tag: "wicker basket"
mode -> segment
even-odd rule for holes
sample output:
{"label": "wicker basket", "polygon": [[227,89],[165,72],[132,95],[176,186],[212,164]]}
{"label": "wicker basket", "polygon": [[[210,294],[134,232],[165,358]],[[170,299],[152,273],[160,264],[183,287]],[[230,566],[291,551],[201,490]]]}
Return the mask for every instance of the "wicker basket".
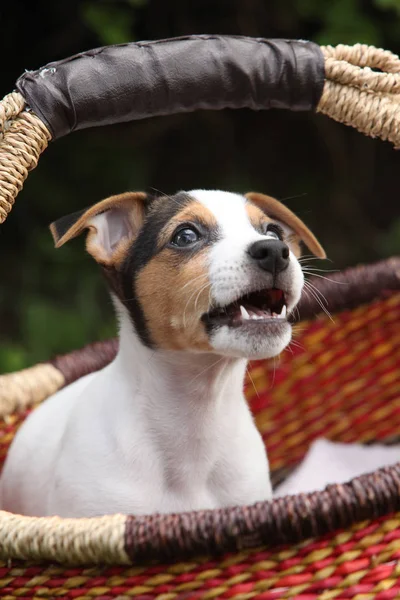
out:
{"label": "wicker basket", "polygon": [[[170,516],[128,517],[121,515],[91,519],[29,518],[0,513],[0,553],[5,560],[0,577],[4,598],[120,598],[129,597],[169,599],[178,598],[315,598],[328,589],[325,598],[349,598],[361,593],[374,594],[364,597],[393,598],[400,594],[399,570],[400,544],[400,492],[400,464],[344,484],[331,486],[324,492],[289,497],[249,507]],[[268,449],[274,483],[281,482],[303,457],[310,443],[319,436],[347,442],[399,441],[400,425],[400,258],[335,274],[330,282],[314,280],[321,293],[329,296],[333,322],[323,313],[311,318],[321,308],[305,298],[299,306],[303,322],[291,352],[284,352],[278,365],[267,361],[254,363],[251,368],[252,382],[247,383],[247,396]],[[37,403],[70,382],[109,363],[118,348],[115,339],[94,345],[0,379],[0,408],[3,418],[0,441],[2,460],[19,425]],[[86,568],[70,568],[45,565],[35,566],[24,560],[90,565]],[[122,566],[104,567],[104,562]]]}
{"label": "wicker basket", "polygon": [[[282,498],[252,506],[185,514],[141,517],[118,515],[89,519],[31,518],[0,512],[0,595],[4,600],[18,598],[122,599],[135,598],[163,600],[229,598],[270,600],[279,598],[322,599],[340,598],[387,599],[400,597],[400,475],[400,464],[358,478],[346,484],[329,486],[325,491]],[[295,345],[281,356],[279,364],[266,361],[253,363],[246,393],[268,450],[274,484],[279,483],[300,463],[312,441],[319,437],[348,442],[398,442],[400,429],[400,258],[393,258],[377,264],[352,269],[333,275],[330,281],[312,281],[327,299],[332,321],[312,298],[303,298],[300,305],[301,324],[297,332]],[[330,115],[362,130],[362,120],[370,133],[400,144],[400,132],[397,103],[399,60],[391,54],[361,46],[353,48],[324,49],[326,73],[332,75],[321,90],[319,106],[335,105],[339,113]],[[24,418],[35,406],[57,390],[88,373],[103,367],[114,357],[118,343],[112,339],[54,359],[21,372],[0,376],[0,448],[2,461],[14,435]],[[54,133],[33,112],[25,110],[25,100],[18,92],[8,96],[0,107],[2,139],[0,146],[0,206],[4,221],[26,176]],[[363,69],[367,64],[396,73],[391,76]],[[371,113],[373,106],[385,111],[385,119]],[[349,58],[361,66],[356,71],[345,61]]]}

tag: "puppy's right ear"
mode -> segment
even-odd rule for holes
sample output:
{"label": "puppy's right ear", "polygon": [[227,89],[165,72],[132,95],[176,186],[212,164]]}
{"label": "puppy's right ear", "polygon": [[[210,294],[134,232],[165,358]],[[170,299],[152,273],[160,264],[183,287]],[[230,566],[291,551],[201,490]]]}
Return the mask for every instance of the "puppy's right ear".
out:
{"label": "puppy's right ear", "polygon": [[123,194],[110,197],[89,208],[61,218],[50,225],[50,229],[57,248],[87,229],[86,249],[95,259],[98,263],[108,266],[118,266],[123,260],[129,247],[143,223],[145,214],[145,208],[147,197],[145,193],[139,192],[129,192]]}

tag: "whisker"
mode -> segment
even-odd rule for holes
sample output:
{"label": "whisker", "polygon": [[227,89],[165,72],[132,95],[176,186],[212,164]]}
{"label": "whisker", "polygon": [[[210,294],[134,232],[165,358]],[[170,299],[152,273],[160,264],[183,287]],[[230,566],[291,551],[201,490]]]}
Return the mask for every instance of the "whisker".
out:
{"label": "whisker", "polygon": [[307,254],[309,255],[304,255],[300,256],[297,260],[300,262],[303,262],[308,260],[312,260],[317,261],[321,260],[321,259],[311,254]]}
{"label": "whisker", "polygon": [[254,383],[254,381],[251,375],[250,371],[248,367],[246,367],[246,370],[248,375],[250,379],[257,396],[258,400],[260,397],[258,391]]}
{"label": "whisker", "polygon": [[274,355],[273,360],[273,374],[271,384],[269,389],[272,389],[274,385],[275,381],[276,371],[276,361],[275,363],[276,358]]}
{"label": "whisker", "polygon": [[328,281],[339,285],[349,285],[348,282],[342,282],[334,280],[324,276],[318,274],[313,272],[308,272],[308,271],[303,269],[303,273],[306,274],[307,274],[313,277],[317,277]]}
{"label": "whisker", "polygon": [[293,332],[294,334],[301,333],[304,331],[305,331],[309,328],[305,327],[302,327],[298,325],[294,324],[293,327]]}
{"label": "whisker", "polygon": [[313,255],[303,255],[297,259],[300,263],[312,260],[315,261],[320,261],[322,260],[327,261],[332,263],[334,262],[332,259],[328,258],[322,259]]}
{"label": "whisker", "polygon": [[317,272],[321,272],[336,273],[341,272],[337,269],[320,269],[316,267],[312,266],[306,265],[306,268],[309,270]]}
{"label": "whisker", "polygon": [[186,328],[186,311],[190,302],[191,299],[197,291],[198,293],[198,297],[197,295],[196,304],[199,297],[203,290],[205,290],[208,286],[212,285],[208,282],[199,289],[201,290],[196,289],[190,296],[186,304],[183,315],[184,328]]}
{"label": "whisker", "polygon": [[308,280],[306,282],[308,287],[314,290],[317,295],[322,299],[323,299],[327,307],[328,305],[329,307],[329,303],[327,299],[323,293],[315,286]]}
{"label": "whisker", "polygon": [[293,356],[294,354],[294,353],[291,347],[292,342],[290,342],[288,346],[283,350],[288,351],[290,351]]}
{"label": "whisker", "polygon": [[301,318],[299,309],[296,305],[293,310],[293,314],[295,311],[297,316],[296,318],[299,322]]}
{"label": "whisker", "polygon": [[183,208],[182,203],[179,202],[174,198],[168,194],[156,188],[152,187],[149,188],[149,189],[159,193],[160,194],[161,194],[173,202],[178,206]]}
{"label": "whisker", "polygon": [[193,283],[199,279],[202,278],[206,277],[207,279],[208,275],[205,273],[203,273],[201,274],[193,279],[192,279],[185,284],[181,289],[181,291],[185,289],[185,288]]}
{"label": "whisker", "polygon": [[191,298],[198,292],[198,288],[196,288],[189,297],[185,306],[185,308],[183,314],[183,318],[184,328],[186,328],[186,311],[190,302]]}
{"label": "whisker", "polygon": [[225,357],[221,357],[213,363],[207,367],[195,376],[189,383],[190,386],[198,377],[199,377],[218,364],[222,361],[225,360]]}
{"label": "whisker", "polygon": [[321,307],[324,306],[327,310],[327,304],[326,299],[321,296],[315,292],[311,286],[305,286],[304,289],[308,291],[319,303]]}
{"label": "whisker", "polygon": [[196,298],[195,305],[194,304],[195,311],[197,308],[197,303],[199,299],[200,295],[207,287],[211,285],[212,284],[207,283],[203,288],[201,288]]}
{"label": "whisker", "polygon": [[311,288],[304,288],[305,293],[308,293],[312,295],[323,311],[334,324],[334,320],[324,304],[321,301],[321,300],[315,293]]}
{"label": "whisker", "polygon": [[308,195],[308,192],[305,192],[300,194],[288,197],[286,197],[282,199],[279,200],[282,202],[284,202],[288,200],[297,199]]}
{"label": "whisker", "polygon": [[303,350],[305,349],[304,345],[295,340],[291,340],[290,344],[289,343],[289,347],[290,345],[295,347]]}

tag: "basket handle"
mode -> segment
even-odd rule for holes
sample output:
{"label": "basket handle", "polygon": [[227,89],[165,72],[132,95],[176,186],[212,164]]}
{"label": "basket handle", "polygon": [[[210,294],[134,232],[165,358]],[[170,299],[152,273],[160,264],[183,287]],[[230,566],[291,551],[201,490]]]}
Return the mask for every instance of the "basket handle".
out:
{"label": "basket handle", "polygon": [[[0,223],[5,220],[29,171],[36,166],[40,154],[46,147],[50,139],[56,139],[74,130],[154,116],[204,109],[241,108],[246,107],[253,109],[284,108],[292,110],[317,110],[370,136],[377,136],[400,146],[399,100],[400,82],[400,60],[391,53],[363,45],[330,47],[320,47],[310,42],[210,35],[203,35],[106,47],[79,54],[64,60],[47,65],[37,71],[24,73],[17,81],[17,91],[5,97],[0,104]],[[379,73],[372,71],[369,66],[387,71]]]}
{"label": "basket handle", "polygon": [[297,110],[315,108],[321,95],[324,81],[324,61],[319,46],[309,42],[258,39],[232,36],[198,35],[158,41],[133,43],[95,49],[46,66],[37,71],[24,73],[17,81],[17,87],[29,106],[46,123],[53,140],[79,129],[141,119],[152,116],[180,113],[203,109],[241,108],[246,107],[253,109],[286,108]]}

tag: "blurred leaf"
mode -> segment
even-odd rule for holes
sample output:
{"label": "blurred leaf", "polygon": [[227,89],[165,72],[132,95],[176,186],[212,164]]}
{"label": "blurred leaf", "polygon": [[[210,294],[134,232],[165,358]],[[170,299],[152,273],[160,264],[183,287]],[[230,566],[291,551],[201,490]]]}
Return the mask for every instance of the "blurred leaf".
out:
{"label": "blurred leaf", "polygon": [[103,45],[109,45],[132,42],[132,28],[134,20],[134,11],[123,5],[118,5],[109,3],[108,4],[96,2],[85,4],[82,8],[82,14],[84,22],[96,33]]}
{"label": "blurred leaf", "polygon": [[23,313],[23,319],[21,329],[26,348],[34,361],[46,360],[52,356],[58,354],[84,346],[89,340],[94,341],[115,335],[115,328],[113,324],[113,316],[110,309],[109,320],[99,319],[98,312],[89,297],[84,305],[70,307],[58,304],[39,298],[31,297]]}
{"label": "blurred leaf", "polygon": [[400,255],[400,219],[397,219],[392,225],[390,229],[381,237],[381,245],[382,253],[389,256],[394,255]]}
{"label": "blurred leaf", "polygon": [[400,4],[399,0],[374,0],[375,5],[379,8],[385,9],[388,10],[393,10],[400,14]]}
{"label": "blurred leaf", "polygon": [[6,345],[0,347],[0,364],[1,368],[0,372],[1,374],[6,373],[17,371],[22,369],[26,367],[28,362],[28,358],[27,353],[23,347],[13,345],[11,342]]}
{"label": "blurred leaf", "polygon": [[127,0],[130,5],[136,8],[141,8],[145,6],[147,4],[148,0]]}
{"label": "blurred leaf", "polygon": [[320,0],[296,0],[295,5],[296,5],[296,9],[299,15],[303,17],[322,17],[326,12],[326,4],[322,4]]}
{"label": "blurred leaf", "polygon": [[359,0],[331,0],[329,5],[323,4],[325,9],[323,15],[324,25],[314,41],[322,45],[330,44],[334,45],[339,43],[348,44],[362,43],[376,45],[380,45],[381,41],[381,33],[375,22],[367,15],[363,9],[362,4]]}

